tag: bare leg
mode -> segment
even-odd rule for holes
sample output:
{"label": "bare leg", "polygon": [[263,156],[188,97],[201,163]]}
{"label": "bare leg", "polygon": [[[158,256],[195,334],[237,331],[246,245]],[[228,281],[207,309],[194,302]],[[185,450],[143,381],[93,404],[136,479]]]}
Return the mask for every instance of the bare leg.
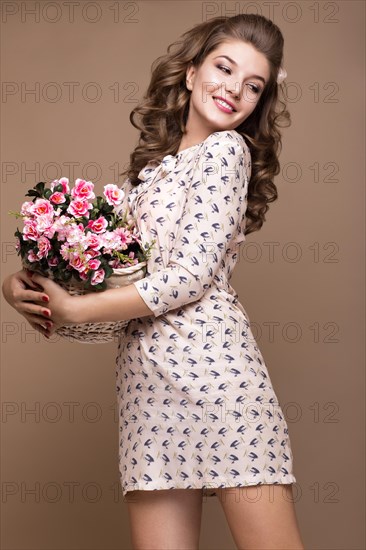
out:
{"label": "bare leg", "polygon": [[241,550],[286,550],[304,550],[304,545],[302,543],[293,502],[292,488],[291,484],[263,484],[263,485],[218,489],[216,493],[222,506],[237,548]]}
{"label": "bare leg", "polygon": [[132,542],[134,550],[189,550],[198,550],[199,544],[202,510],[202,489],[173,489],[171,490],[145,490],[129,491],[125,496],[128,507]]}

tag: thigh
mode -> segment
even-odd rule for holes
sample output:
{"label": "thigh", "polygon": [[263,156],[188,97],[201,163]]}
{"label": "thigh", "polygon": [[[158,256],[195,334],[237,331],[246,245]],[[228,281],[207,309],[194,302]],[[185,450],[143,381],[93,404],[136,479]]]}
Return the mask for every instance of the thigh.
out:
{"label": "thigh", "polygon": [[263,485],[218,489],[216,493],[223,508],[228,524],[237,547],[241,550],[247,550],[258,549],[263,550],[284,549],[299,550],[304,548],[299,531],[293,500],[292,488],[291,484],[263,484]]}
{"label": "thigh", "polygon": [[130,491],[126,494],[125,501],[128,506],[132,542],[134,550],[161,550],[170,549],[179,550],[183,549],[198,550],[202,512],[202,489],[172,489],[170,490],[142,490]]}

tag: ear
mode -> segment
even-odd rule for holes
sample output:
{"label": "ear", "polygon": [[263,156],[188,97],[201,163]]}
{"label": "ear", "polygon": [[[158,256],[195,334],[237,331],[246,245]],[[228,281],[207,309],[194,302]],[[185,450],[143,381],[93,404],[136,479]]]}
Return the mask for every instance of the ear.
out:
{"label": "ear", "polygon": [[195,76],[195,73],[196,71],[192,61],[190,63],[187,68],[186,73],[186,86],[188,90],[192,90],[193,85]]}

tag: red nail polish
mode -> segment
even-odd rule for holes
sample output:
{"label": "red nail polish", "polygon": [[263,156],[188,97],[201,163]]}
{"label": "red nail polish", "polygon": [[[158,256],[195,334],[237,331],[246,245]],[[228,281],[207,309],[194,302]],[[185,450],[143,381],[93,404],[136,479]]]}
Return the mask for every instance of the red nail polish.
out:
{"label": "red nail polish", "polygon": [[49,300],[48,296],[42,296],[42,300],[45,302],[49,302]]}
{"label": "red nail polish", "polygon": [[51,328],[52,327],[52,323],[50,321],[46,321],[45,324],[48,328]]}
{"label": "red nail polish", "polygon": [[47,310],[43,310],[42,313],[47,316],[49,317],[50,315],[49,311]]}

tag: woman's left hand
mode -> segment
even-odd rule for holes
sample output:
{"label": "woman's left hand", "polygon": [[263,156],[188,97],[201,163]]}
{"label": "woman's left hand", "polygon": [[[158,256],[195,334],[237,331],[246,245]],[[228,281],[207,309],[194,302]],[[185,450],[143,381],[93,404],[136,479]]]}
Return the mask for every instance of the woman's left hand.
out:
{"label": "woman's left hand", "polygon": [[47,306],[51,313],[49,318],[53,325],[48,330],[48,334],[52,335],[57,329],[66,324],[71,324],[75,322],[74,316],[77,310],[77,297],[72,296],[58,284],[51,279],[33,272],[31,277],[32,281],[36,283],[42,287],[49,298]]}

